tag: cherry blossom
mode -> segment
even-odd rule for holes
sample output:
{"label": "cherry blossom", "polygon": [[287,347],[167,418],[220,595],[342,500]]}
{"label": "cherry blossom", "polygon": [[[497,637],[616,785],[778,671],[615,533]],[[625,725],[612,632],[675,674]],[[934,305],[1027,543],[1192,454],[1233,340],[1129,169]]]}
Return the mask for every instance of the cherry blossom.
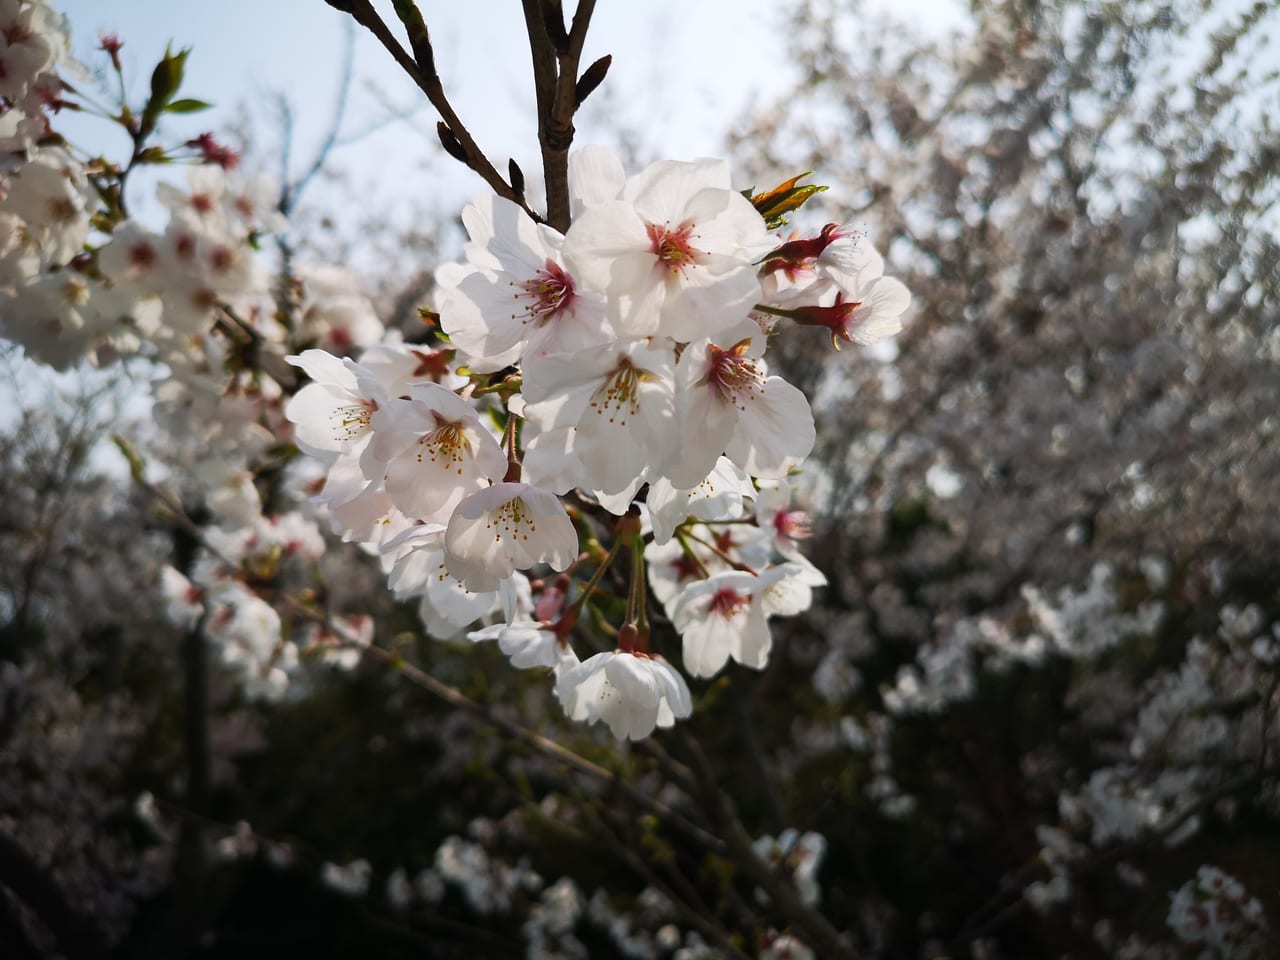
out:
{"label": "cherry blossom", "polygon": [[728,167],[722,160],[702,160],[690,162],[659,161],[626,182],[620,199],[587,207],[565,237],[565,257],[577,276],[609,297],[611,319],[620,334],[630,336],[661,334],[685,341],[714,335],[737,324],[759,299],[760,289],[753,261],[773,244],[758,213],[731,185]]}
{"label": "cherry blossom", "polygon": [[814,444],[815,431],[811,409],[802,392],[781,378],[768,376],[765,361],[749,356],[750,337],[724,348],[706,339],[686,346],[676,367],[681,409],[680,416],[688,434],[680,460],[665,471],[675,486],[692,487],[705,478],[721,453],[754,477],[781,478],[806,457]]}
{"label": "cherry blossom", "polygon": [[439,271],[441,324],[453,344],[465,354],[472,369],[482,372],[495,371],[518,361],[522,355],[534,358],[549,354],[572,353],[608,343],[612,333],[604,321],[604,301],[598,294],[582,288],[561,260],[562,237],[550,228],[535,224],[521,208],[501,198],[483,197],[464,209],[463,219],[472,241],[467,247],[468,265],[448,264]]}
{"label": "cherry blossom", "polygon": [[301,449],[314,456],[329,459],[341,454],[359,455],[372,439],[372,417],[390,403],[391,398],[378,377],[354,361],[335,357],[323,350],[313,349],[285,359],[306,373],[313,382],[301,388],[290,400],[285,411],[286,417],[295,424],[295,441]]}
{"label": "cherry blossom", "polygon": [[730,658],[749,667],[760,669],[767,663],[771,642],[764,604],[765,591],[788,574],[788,570],[778,566],[758,575],[737,571],[724,572],[690,583],[675,597],[672,608],[672,620],[683,639],[683,663],[693,676],[708,677],[718,672]]}
{"label": "cherry blossom", "polygon": [[577,664],[578,660],[559,634],[547,624],[531,621],[494,624],[468,634],[470,640],[477,642],[497,639],[499,647],[510,659],[512,665],[519,669],[544,668],[568,669]]}
{"label": "cherry blossom", "polygon": [[663,659],[619,651],[598,653],[579,664],[561,672],[554,689],[567,715],[574,720],[592,723],[603,720],[616,738],[637,740],[648,736],[655,727],[671,727],[677,719],[687,718],[692,713],[692,700],[687,686],[680,674]]}
{"label": "cherry blossom", "polygon": [[466,497],[504,475],[507,465],[506,456],[481,421],[473,407],[444,387],[430,381],[412,385],[408,399],[396,399],[379,413],[380,423],[370,447],[371,457],[384,465],[386,491],[398,508],[408,515],[427,522],[445,522],[453,508]]}
{"label": "cherry blossom", "polygon": [[496,590],[500,580],[510,577],[514,571],[528,569],[540,563],[548,563],[555,571],[563,571],[572,563],[578,552],[577,532],[557,497],[530,485],[518,482],[501,482],[472,494],[459,503],[448,523],[445,539],[446,564],[450,573],[473,591]]}
{"label": "cherry blossom", "polygon": [[545,431],[573,427],[573,432],[564,437],[582,468],[580,487],[609,494],[619,493],[647,475],[659,475],[674,455],[681,438],[672,421],[675,415],[674,377],[675,355],[668,345],[637,340],[602,350],[546,359],[538,368],[538,381],[525,384],[526,417]]}

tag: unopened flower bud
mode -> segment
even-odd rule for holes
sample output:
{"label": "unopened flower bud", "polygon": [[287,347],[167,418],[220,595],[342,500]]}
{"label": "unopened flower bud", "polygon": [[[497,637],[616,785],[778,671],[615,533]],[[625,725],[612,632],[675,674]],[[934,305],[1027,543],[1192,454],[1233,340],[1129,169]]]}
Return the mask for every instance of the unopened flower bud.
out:
{"label": "unopened flower bud", "polygon": [[569,578],[563,575],[556,578],[553,584],[545,589],[538,598],[534,613],[534,620],[542,622],[549,622],[559,615],[564,606],[569,585]]}

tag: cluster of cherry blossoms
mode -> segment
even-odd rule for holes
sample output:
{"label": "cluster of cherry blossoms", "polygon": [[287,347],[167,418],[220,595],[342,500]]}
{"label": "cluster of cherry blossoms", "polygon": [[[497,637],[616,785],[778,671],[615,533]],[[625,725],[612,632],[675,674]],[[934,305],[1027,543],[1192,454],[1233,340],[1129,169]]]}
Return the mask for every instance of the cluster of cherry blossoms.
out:
{"label": "cluster of cherry blossoms", "polygon": [[[53,112],[81,107],[56,68],[66,61],[62,21],[40,0],[0,4],[4,87],[0,92],[0,311],[5,335],[54,368],[138,357],[156,365],[152,412],[189,497],[210,515],[194,564],[167,572],[162,587],[173,622],[202,633],[253,694],[280,697],[303,649],[326,647],[325,660],[351,665],[349,652],[371,642],[371,621],[308,608],[298,565],[319,560],[324,548],[314,519],[297,510],[265,513],[263,474],[290,442],[328,467],[312,505],[338,534],[378,555],[396,599],[415,601],[429,635],[496,641],[517,667],[550,669],[563,711],[575,721],[605,721],[617,737],[639,738],[692,712],[686,679],[655,648],[651,596],[679,636],[685,673],[710,678],[731,660],[759,670],[770,656],[770,617],[800,613],[826,579],[799,551],[809,517],[793,504],[792,479],[815,443],[814,419],[803,392],[768,369],[768,340],[792,325],[821,327],[834,343],[870,344],[897,332],[910,297],[859,231],[830,224],[812,236],[780,235],[785,216],[819,189],[793,180],[758,196],[736,191],[723,160],[661,161],[629,178],[609,150],[589,146],[570,157],[571,226],[562,235],[510,200],[486,196],[465,209],[465,258],[437,271],[438,342],[414,346],[389,333],[340,267],[293,265],[285,283],[275,282],[259,250],[261,236],[287,231],[276,188],[261,178],[237,178],[237,156],[207,134],[168,150],[150,144],[162,115],[200,109],[203,102],[177,98],[186,52],[164,54],[145,104],[106,115],[135,141],[128,167],[77,154],[52,128]],[[124,186],[134,166],[192,161],[185,188],[163,182],[157,192],[170,220],[160,232],[129,218]],[[104,36],[101,47],[120,73],[119,40]],[[313,381],[298,390],[292,364]],[[290,465],[297,500],[306,483]],[[595,651],[580,659],[574,636]]]}
{"label": "cluster of cherry blossoms", "polygon": [[[418,598],[422,619],[434,636],[458,635],[482,619],[495,621],[468,634],[474,640],[495,639],[517,667],[554,670],[557,696],[571,719],[606,722],[617,737],[639,738],[692,712],[691,696],[682,675],[650,647],[649,587],[682,639],[684,668],[695,677],[711,677],[730,660],[762,669],[771,649],[768,617],[802,612],[825,579],[798,551],[809,517],[791,506],[790,478],[811,450],[816,433],[804,393],[770,371],[764,354],[783,321],[826,328],[834,342],[872,343],[897,331],[910,297],[901,283],[883,275],[883,260],[858,232],[830,225],[813,237],[782,239],[768,228],[769,204],[788,210],[808,195],[795,181],[752,199],[732,189],[728,164],[718,160],[660,161],[628,179],[619,161],[604,148],[588,147],[569,158],[573,224],[563,236],[504,198],[484,197],[465,209],[466,259],[439,269],[438,311],[449,349],[424,357],[412,373],[377,346],[353,361],[312,349],[289,359],[313,379],[286,407],[299,448],[331,464],[318,498],[343,537],[377,546],[397,598]],[[628,593],[613,648],[579,660],[569,638],[604,574],[624,547],[632,553]],[[606,514],[617,517],[613,549],[599,546]],[[572,573],[594,569],[570,601]],[[544,566],[563,576],[528,580]]]}
{"label": "cluster of cherry blossoms", "polygon": [[1184,944],[1203,944],[1205,950],[1198,955],[1228,958],[1245,958],[1261,956],[1265,949],[1266,916],[1261,903],[1246,891],[1239,881],[1215,866],[1201,865],[1194,881],[1189,881],[1172,894],[1167,921],[1169,926]]}
{"label": "cluster of cherry blossoms", "polygon": [[[303,589],[303,566],[324,554],[324,538],[313,519],[296,510],[267,514],[257,476],[289,426],[280,411],[293,377],[282,356],[301,341],[349,349],[383,341],[386,331],[348,272],[337,267],[297,265],[295,302],[283,311],[258,238],[287,229],[275,186],[264,177],[239,177],[236,154],[205,133],[168,150],[152,143],[161,114],[202,108],[203,102],[177,98],[186,53],[167,53],[154,70],[147,103],[106,116],[134,138],[135,155],[126,167],[78,150],[54,129],[58,112],[88,109],[61,74],[70,68],[64,19],[41,0],[0,2],[0,335],[21,345],[28,358],[57,369],[131,361],[151,384],[151,413],[169,471],[181,479],[181,497],[207,514],[198,555],[183,571],[166,569],[160,587],[172,623],[198,629],[250,695],[276,697],[284,692],[300,651],[323,646],[322,660],[349,665],[351,649],[372,632],[368,617],[331,617],[326,625],[299,623],[270,596],[277,582]],[[185,186],[163,181],[155,189],[168,223],[156,231],[127,215],[125,182],[139,166],[186,163]],[[108,35],[100,44],[119,73],[121,41]],[[132,450],[136,476],[152,473]]]}

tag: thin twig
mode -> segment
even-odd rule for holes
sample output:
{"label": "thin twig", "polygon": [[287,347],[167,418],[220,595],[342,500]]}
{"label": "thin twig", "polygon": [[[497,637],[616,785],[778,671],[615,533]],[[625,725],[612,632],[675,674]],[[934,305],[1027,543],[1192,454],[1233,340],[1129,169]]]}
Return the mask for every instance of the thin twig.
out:
{"label": "thin twig", "polygon": [[480,149],[447,98],[438,74],[432,69],[429,74],[424,74],[410,54],[395,37],[368,0],[353,0],[349,11],[356,21],[371,32],[427,97],[462,148],[466,164],[474,171],[500,196],[517,204],[539,223],[544,219],[527,206],[524,199],[505,180]]}
{"label": "thin twig", "polygon": [[748,956],[735,946],[720,926],[708,919],[709,911],[701,901],[691,902],[660,876],[646,860],[635,852],[629,844],[615,833],[602,814],[588,807],[585,812],[596,833],[624,863],[662,893],[685,921],[711,943],[738,960],[749,960]]}
{"label": "thin twig", "polygon": [[579,0],[575,11],[566,49],[559,57],[559,74],[554,107],[546,127],[545,139],[543,143],[544,177],[547,194],[548,221],[561,232],[567,231],[570,220],[570,210],[567,167],[569,150],[574,136],[573,118],[578,108],[577,87],[579,65],[586,34],[595,6],[595,0]]}
{"label": "thin twig", "polygon": [[774,905],[802,935],[819,956],[836,960],[858,960],[859,954],[829,922],[822,914],[805,904],[792,884],[772,868],[755,851],[753,841],[738,816],[730,799],[719,785],[701,747],[686,729],[676,728],[679,741],[692,760],[692,767],[704,796],[719,824],[733,862],[754,882],[763,889]]}
{"label": "thin twig", "polygon": [[671,808],[622,780],[614,773],[535,731],[497,713],[437,679],[395,653],[379,647],[371,646],[363,648],[366,656],[394,668],[409,681],[474,718],[497,727],[504,733],[533,747],[539,751],[570,766],[576,770],[619,790],[631,801],[660,817],[664,822],[695,840],[709,851],[722,855],[728,853],[725,843]]}

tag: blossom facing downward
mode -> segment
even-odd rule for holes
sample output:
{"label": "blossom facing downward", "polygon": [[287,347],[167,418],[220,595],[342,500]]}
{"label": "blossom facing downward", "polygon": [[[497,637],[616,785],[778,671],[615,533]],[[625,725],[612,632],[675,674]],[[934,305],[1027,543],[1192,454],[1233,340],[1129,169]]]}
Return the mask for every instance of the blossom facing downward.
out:
{"label": "blossom facing downward", "polygon": [[539,563],[547,563],[557,572],[566,570],[578,553],[578,539],[573,524],[556,496],[531,485],[517,482],[501,482],[477,492],[461,501],[449,520],[445,536],[445,561],[450,574],[463,582],[468,590],[479,592],[497,590],[499,581],[512,575],[514,571],[527,569]]}
{"label": "blossom facing downward", "polygon": [[519,669],[554,668],[578,664],[577,659],[563,638],[548,624],[536,621],[519,621],[511,623],[499,623],[469,633],[468,637],[473,643],[497,639],[499,648],[510,660],[512,665]]}
{"label": "blossom facing downward", "polygon": [[673,623],[683,637],[683,658],[686,669],[694,676],[709,677],[718,672],[730,658],[754,669],[763,669],[772,646],[764,600],[766,592],[791,571],[777,566],[758,575],[736,571],[725,572],[691,583],[676,597],[671,611]]}
{"label": "blossom facing downward", "polygon": [[618,651],[600,653],[561,673],[554,690],[569,719],[591,723],[603,719],[617,739],[639,740],[649,735],[657,727],[670,728],[677,719],[687,718],[692,712],[691,696],[685,681],[673,667],[660,657]]}

